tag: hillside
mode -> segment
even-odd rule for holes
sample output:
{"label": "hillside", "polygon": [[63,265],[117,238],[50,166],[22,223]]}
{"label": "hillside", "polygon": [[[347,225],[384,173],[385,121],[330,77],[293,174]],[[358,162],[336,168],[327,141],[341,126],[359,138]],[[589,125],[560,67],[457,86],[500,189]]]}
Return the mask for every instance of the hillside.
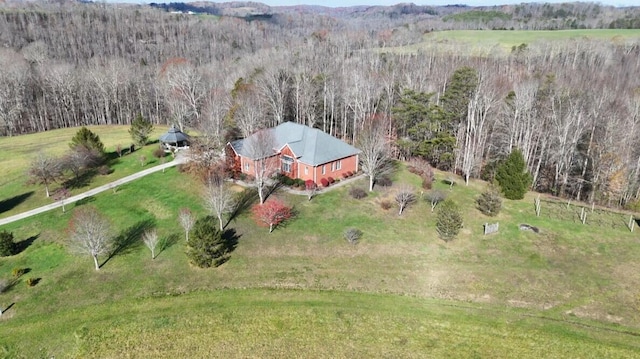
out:
{"label": "hillside", "polygon": [[[231,219],[225,231],[235,243],[228,261],[218,268],[199,269],[189,265],[185,253],[184,232],[175,219],[180,208],[187,207],[204,216],[198,182],[174,170],[155,174],[71,207],[70,212],[94,205],[110,220],[122,246],[109,256],[101,257],[102,269],[94,271],[90,257],[69,251],[65,229],[71,214],[53,211],[1,228],[13,232],[23,248],[20,254],[0,259],[0,278],[5,284],[0,304],[6,310],[0,319],[3,351],[13,357],[53,356],[116,357],[126,353],[135,357],[170,357],[178,352],[196,356],[244,356],[249,352],[272,356],[295,356],[306,351],[322,356],[370,356],[378,351],[405,357],[435,356],[464,357],[475,354],[503,358],[516,351],[524,358],[589,356],[596,352],[599,357],[632,357],[637,354],[640,325],[638,306],[638,232],[627,229],[628,216],[596,207],[584,225],[577,219],[582,203],[554,202],[544,196],[540,218],[535,216],[532,193],[521,201],[505,201],[500,215],[490,219],[475,209],[474,200],[487,184],[473,179],[467,187],[459,177],[452,188],[444,180],[452,175],[438,171],[434,187],[463,207],[464,229],[454,241],[442,242],[435,231],[435,214],[426,200],[420,200],[399,217],[395,208],[384,210],[381,203],[391,200],[401,183],[419,188],[421,179],[400,166],[391,187],[381,187],[360,201],[349,196],[349,187],[339,188],[311,199],[279,191],[273,195],[296,207],[296,218],[268,235],[268,229],[256,225],[248,210]],[[153,261],[138,235],[152,227],[167,244]],[[357,245],[348,244],[341,233],[350,226],[365,232]],[[500,223],[499,233],[483,236],[483,223]],[[15,279],[12,274],[13,268],[28,268],[28,274]],[[521,222],[539,228],[539,233],[519,229]],[[39,280],[32,288],[25,283],[30,276]]]}

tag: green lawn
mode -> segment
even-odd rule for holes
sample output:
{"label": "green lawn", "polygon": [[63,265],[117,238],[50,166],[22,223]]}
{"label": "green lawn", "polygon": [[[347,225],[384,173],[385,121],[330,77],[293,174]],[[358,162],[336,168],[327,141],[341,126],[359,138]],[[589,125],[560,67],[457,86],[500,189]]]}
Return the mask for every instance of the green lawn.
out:
{"label": "green lawn", "polygon": [[505,55],[511,52],[512,46],[518,46],[524,43],[530,46],[534,44],[550,42],[564,42],[578,39],[607,40],[619,43],[630,41],[637,42],[640,38],[640,29],[594,29],[590,30],[519,30],[515,31],[503,30],[458,30],[430,32],[424,36],[424,42],[407,46],[382,49],[378,51],[391,52],[404,52],[413,53],[419,51],[435,51],[439,53],[445,53],[452,52],[473,55]]}
{"label": "green lawn", "polygon": [[[380,202],[392,199],[394,188],[379,188],[362,201],[348,197],[349,185],[308,200],[281,192],[274,194],[294,206],[298,217],[269,234],[267,228],[256,226],[247,212],[230,221],[228,234],[238,240],[228,262],[215,269],[197,269],[190,266],[185,255],[184,233],[175,220],[179,209],[186,206],[203,216],[198,183],[174,169],[156,173],[69,208],[94,205],[111,220],[115,234],[131,239],[96,272],[89,255],[73,255],[66,246],[65,228],[71,214],[56,210],[2,227],[13,232],[27,249],[14,256],[0,259],[0,279],[11,284],[14,267],[31,269],[0,295],[0,307],[14,304],[0,319],[0,357],[41,357],[203,357],[479,357],[634,357],[640,353],[638,337],[640,333],[640,233],[596,224],[583,224],[545,211],[562,209],[543,206],[541,217],[535,217],[532,193],[523,201],[505,201],[503,211],[495,218],[487,218],[475,209],[474,199],[486,184],[474,180],[466,187],[460,178],[451,190],[442,180],[451,175],[438,172],[435,185],[464,208],[464,228],[457,239],[446,244],[437,237],[429,204],[422,200],[398,217],[396,208],[382,210]],[[152,226],[169,243],[154,261],[138,239],[141,231]],[[342,237],[343,229],[354,226],[365,232],[359,244],[350,246]],[[394,182],[420,184],[420,179],[401,168]],[[500,233],[482,236],[482,224],[500,222]],[[518,230],[520,222],[540,227],[541,234]],[[41,279],[33,288],[25,285],[28,277]],[[366,179],[352,185],[366,187]]]}
{"label": "green lawn", "polygon": [[[0,180],[0,219],[51,203],[54,199],[46,198],[44,186],[38,185],[28,185],[26,173],[30,162],[40,151],[56,156],[62,156],[69,148],[70,141],[79,128],[69,128],[13,137],[0,137],[0,163],[4,172]],[[151,144],[133,154],[117,158],[115,151],[117,145],[121,145],[128,150],[131,140],[128,130],[129,126],[87,126],[90,130],[99,135],[105,146],[106,151],[111,154],[112,159],[108,162],[113,171],[110,175],[99,175],[92,177],[87,185],[80,188],[70,188],[72,195],[76,194],[137,172],[141,169],[140,156],[144,155],[147,159],[147,166],[152,166],[159,163],[158,159],[154,158],[152,154],[158,144]],[[156,127],[150,138],[155,139],[166,131],[167,127]],[[61,183],[54,183],[50,188],[51,192],[60,187]]]}

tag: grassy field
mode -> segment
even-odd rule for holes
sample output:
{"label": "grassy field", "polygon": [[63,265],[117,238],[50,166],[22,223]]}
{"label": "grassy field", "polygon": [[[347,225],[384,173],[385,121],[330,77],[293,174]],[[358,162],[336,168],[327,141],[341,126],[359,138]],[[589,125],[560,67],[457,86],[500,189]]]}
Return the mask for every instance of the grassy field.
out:
{"label": "grassy field", "polygon": [[[0,219],[51,203],[54,199],[46,198],[44,187],[37,185],[28,185],[26,173],[28,169],[30,161],[41,151],[54,156],[62,156],[69,148],[68,144],[79,128],[69,128],[14,137],[0,137],[0,162],[2,166],[3,174],[0,180]],[[140,170],[141,165],[138,159],[141,154],[147,158],[147,166],[158,164],[158,160],[151,155],[158,144],[151,144],[138,151],[132,156],[124,156],[120,158],[113,158],[110,162],[113,172],[108,175],[93,177],[83,188],[70,188],[71,194],[76,194],[134,173]],[[88,126],[90,130],[99,135],[105,146],[106,151],[114,154],[117,145],[121,145],[127,149],[131,141],[127,126]],[[156,127],[150,138],[155,140],[166,131],[167,127]],[[52,191],[61,186],[59,182],[50,186]]]}
{"label": "grassy field", "polygon": [[[361,201],[348,197],[348,185],[312,199],[280,192],[274,194],[296,207],[297,218],[269,234],[267,228],[257,226],[246,212],[231,220],[227,233],[238,241],[227,262],[217,269],[197,269],[190,266],[185,255],[184,233],[175,218],[180,207],[189,207],[203,216],[197,183],[173,169],[144,178],[71,207],[94,205],[110,219],[124,246],[110,258],[101,258],[102,270],[95,272],[89,255],[74,255],[67,250],[65,228],[71,213],[53,211],[2,227],[14,233],[25,249],[15,256],[0,259],[0,279],[12,285],[0,295],[0,307],[12,306],[0,319],[0,356],[29,358],[44,357],[186,357],[450,357],[568,357],[631,358],[640,354],[640,298],[639,231],[632,233],[623,227],[587,225],[555,215],[546,215],[546,210],[561,211],[563,207],[542,209],[541,217],[535,217],[532,194],[523,201],[505,201],[503,212],[496,218],[487,218],[474,208],[474,199],[486,184],[474,181],[465,187],[461,181],[451,189],[441,181],[450,174],[439,173],[435,186],[464,207],[464,229],[457,239],[446,244],[437,237],[429,204],[421,200],[399,217],[395,208],[383,210],[379,203],[392,198],[394,188],[381,188]],[[154,226],[167,245],[155,260],[138,239],[141,231]],[[359,244],[350,246],[342,237],[343,229],[354,226],[365,232]],[[395,175],[395,183],[420,184],[420,179],[402,169]],[[500,233],[482,236],[482,226],[486,222],[500,222]],[[29,268],[29,273],[15,280],[11,278],[13,268]],[[518,230],[520,222],[536,226],[542,233]],[[40,279],[33,288],[25,284],[28,277]],[[352,185],[366,187],[365,180]]]}
{"label": "grassy field", "polygon": [[418,51],[431,51],[475,55],[505,55],[511,52],[512,46],[518,46],[524,43],[529,46],[547,42],[564,42],[579,39],[608,40],[619,43],[630,41],[636,42],[640,40],[640,29],[593,29],[591,30],[573,30],[539,31],[527,30],[520,31],[498,30],[467,30],[435,31],[424,35],[424,41],[420,43],[402,47],[396,47],[379,50],[386,52],[399,52],[414,53]]}

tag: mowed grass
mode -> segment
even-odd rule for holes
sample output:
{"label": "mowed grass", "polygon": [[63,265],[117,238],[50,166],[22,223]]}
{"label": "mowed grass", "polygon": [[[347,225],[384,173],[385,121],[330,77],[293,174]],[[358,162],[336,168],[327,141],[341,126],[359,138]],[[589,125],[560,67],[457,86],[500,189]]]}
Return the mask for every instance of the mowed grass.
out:
{"label": "mowed grass", "polygon": [[[446,243],[437,238],[434,214],[424,199],[399,216],[395,207],[384,211],[379,203],[393,198],[395,188],[380,188],[361,201],[348,196],[350,186],[366,186],[366,178],[317,196],[312,201],[280,191],[274,194],[295,207],[297,217],[269,234],[267,228],[256,226],[248,211],[230,221],[227,234],[238,240],[228,262],[217,268],[199,269],[190,266],[185,254],[184,232],[175,219],[180,208],[188,207],[203,216],[198,182],[172,168],[120,187],[117,192],[107,191],[69,210],[93,204],[111,220],[115,234],[131,239],[96,272],[88,255],[71,254],[66,243],[65,229],[71,214],[56,210],[2,227],[12,232],[27,248],[15,256],[0,259],[0,280],[11,281],[13,267],[31,269],[0,296],[0,307],[12,306],[0,319],[0,352],[9,357],[175,357],[177,352],[187,357],[447,357],[634,357],[640,353],[638,337],[640,333],[640,233],[616,228],[587,225],[544,214],[535,218],[532,193],[524,201],[505,201],[502,213],[491,219],[476,211],[474,200],[487,184],[474,180],[466,187],[458,177],[452,189],[442,181],[452,175],[439,172],[434,186],[456,201],[464,211],[464,228],[456,240]],[[167,244],[154,261],[138,237],[141,230],[154,227]],[[421,180],[400,166],[394,184],[411,183],[418,189]],[[341,233],[350,226],[365,232],[357,245],[347,244]],[[482,224],[500,222],[500,232],[483,237]],[[520,222],[540,227],[541,234],[518,230]],[[41,279],[35,287],[25,285],[28,277]]]}
{"label": "mowed grass", "polygon": [[[596,330],[532,316],[522,311],[464,303],[456,305],[444,301],[387,295],[325,291],[240,289],[195,292],[182,295],[160,294],[150,297],[130,298],[89,307],[71,309],[63,305],[51,314],[4,322],[0,329],[6,342],[0,347],[6,356],[21,358],[45,357],[118,358],[244,358],[249,357],[272,358],[292,357],[335,358],[369,358],[373,357],[410,358],[436,357],[443,358],[505,358],[509,357],[528,358],[552,357],[557,358],[591,357],[604,358],[631,358],[637,355],[638,345],[625,339],[629,335],[614,328],[600,327]],[[55,346],[48,346],[52,336],[56,339]]]}
{"label": "mowed grass", "polygon": [[[27,171],[31,162],[40,151],[53,156],[59,157],[69,150],[69,143],[79,128],[68,128],[32,134],[10,137],[0,137],[0,166],[2,173],[0,180],[0,219],[54,202],[52,198],[46,198],[44,186],[27,184],[28,180]],[[105,147],[106,152],[110,154],[111,160],[107,162],[114,172],[108,175],[100,175],[92,176],[83,186],[69,189],[72,195],[76,194],[137,172],[142,168],[139,157],[144,155],[147,159],[145,168],[159,163],[158,159],[153,156],[153,152],[158,144],[150,144],[132,154],[118,158],[115,152],[117,145],[121,145],[127,153],[132,140],[128,132],[130,126],[87,126],[91,131],[98,134]],[[161,126],[156,126],[150,138],[153,142],[168,128]],[[61,183],[54,183],[49,186],[52,192],[61,187]]]}
{"label": "mowed grass", "polygon": [[581,30],[475,30],[464,30],[436,31],[425,34],[423,42],[406,46],[382,49],[378,51],[388,52],[413,53],[420,51],[434,51],[438,53],[453,53],[470,55],[493,56],[505,55],[511,52],[512,47],[524,44],[529,46],[551,42],[559,43],[582,39],[587,40],[593,40],[610,41],[616,43],[636,42],[640,41],[640,29],[585,29]]}

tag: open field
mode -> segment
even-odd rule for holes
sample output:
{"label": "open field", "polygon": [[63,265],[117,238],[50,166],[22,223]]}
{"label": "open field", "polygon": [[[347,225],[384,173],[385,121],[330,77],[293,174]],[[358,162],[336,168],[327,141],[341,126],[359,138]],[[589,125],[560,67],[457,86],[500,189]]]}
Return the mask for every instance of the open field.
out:
{"label": "open field", "polygon": [[[51,203],[54,199],[46,198],[43,186],[25,184],[28,179],[26,175],[30,161],[41,151],[56,156],[62,156],[69,148],[68,144],[79,128],[69,128],[13,137],[0,137],[0,162],[3,173],[0,179],[0,217],[6,217]],[[117,157],[114,152],[118,143],[127,149],[131,142],[131,138],[128,132],[130,126],[87,126],[91,131],[99,135],[105,146],[105,150],[112,153],[110,163],[113,171],[110,175],[93,176],[83,188],[70,188],[71,194],[76,194],[137,172],[142,167],[138,159],[141,154],[147,157],[147,167],[158,163],[158,159],[154,158],[152,154],[158,144],[151,144],[138,151],[132,156]],[[156,127],[150,138],[156,140],[168,127]],[[61,186],[58,182],[50,187],[52,191]]]}
{"label": "open field", "polygon": [[[348,196],[348,186],[318,196],[311,201],[281,192],[274,194],[295,206],[297,218],[269,234],[267,228],[257,226],[246,212],[230,221],[227,234],[238,242],[228,261],[219,268],[202,270],[190,266],[185,255],[184,232],[175,219],[179,208],[188,207],[203,216],[197,182],[171,168],[165,173],[157,173],[70,207],[95,206],[110,219],[123,247],[110,258],[101,258],[102,270],[95,272],[89,255],[74,255],[67,250],[65,228],[71,213],[49,212],[0,228],[12,231],[25,250],[14,256],[0,259],[0,281],[11,284],[0,296],[0,307],[13,306],[0,317],[0,357],[177,357],[339,357],[483,357],[568,357],[631,358],[640,354],[640,231],[583,224],[544,214],[535,218],[532,193],[524,201],[506,201],[499,217],[487,218],[474,208],[474,199],[486,184],[477,180],[464,187],[461,180],[451,190],[442,180],[451,174],[438,173],[435,185],[464,208],[464,229],[458,238],[446,244],[437,237],[429,204],[422,200],[398,217],[396,208],[381,210],[380,201],[392,199],[394,188],[381,188],[361,201]],[[155,226],[168,244],[154,261],[138,237],[142,230]],[[350,246],[342,237],[343,229],[354,226],[365,232],[359,244]],[[401,168],[394,182],[418,185],[421,179]],[[482,226],[486,222],[500,222],[500,233],[482,236]],[[540,228],[541,234],[518,230],[521,222]],[[13,268],[30,268],[28,273],[13,281]],[[41,279],[33,288],[25,285],[28,277]],[[356,186],[367,186],[364,179]]]}
{"label": "open field", "polygon": [[550,42],[565,42],[578,39],[607,40],[618,43],[633,42],[640,42],[640,29],[594,29],[590,30],[575,30],[537,31],[529,30],[525,31],[493,30],[467,30],[435,31],[424,35],[424,41],[420,43],[401,47],[395,47],[378,50],[384,52],[399,52],[414,53],[418,51],[434,51],[442,53],[454,53],[472,55],[495,56],[509,54],[513,46],[518,46],[524,43],[528,46]]}

